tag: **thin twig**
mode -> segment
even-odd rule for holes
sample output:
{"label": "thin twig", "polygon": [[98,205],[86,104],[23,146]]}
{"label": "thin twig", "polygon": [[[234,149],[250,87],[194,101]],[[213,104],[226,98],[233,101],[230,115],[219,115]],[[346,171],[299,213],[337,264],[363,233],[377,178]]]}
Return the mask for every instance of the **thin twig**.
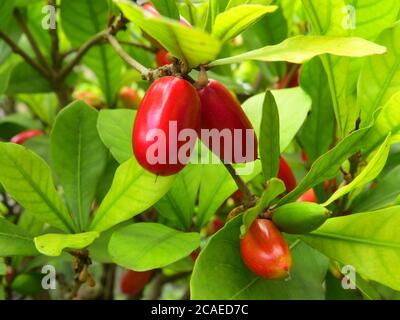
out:
{"label": "thin twig", "polygon": [[235,170],[231,164],[224,164],[226,168],[234,180],[237,185],[239,189],[243,194],[243,203],[246,208],[251,206],[253,196],[251,192],[244,181],[237,174]]}
{"label": "thin twig", "polygon": [[[59,47],[59,38],[57,30],[57,21],[55,21],[55,28],[49,28],[49,33],[51,41],[51,55],[52,59],[53,67],[58,70],[61,66],[60,52]],[[57,7],[56,0],[49,0],[47,4],[53,7],[57,10]]]}
{"label": "thin twig", "polygon": [[121,45],[125,45],[132,46],[139,48],[152,53],[157,53],[159,49],[156,48],[151,46],[146,45],[131,41],[118,40],[118,41]]}
{"label": "thin twig", "polygon": [[24,34],[25,34],[37,58],[41,65],[48,70],[45,72],[48,72],[49,68],[49,66],[37,43],[33,35],[29,29],[21,14],[21,13],[18,9],[14,9],[14,16]]}
{"label": "thin twig", "polygon": [[14,53],[20,56],[30,65],[48,80],[50,77],[47,71],[44,67],[39,64],[36,63],[26,52],[19,47],[17,43],[14,42],[11,38],[7,36],[4,32],[0,31],[0,39],[4,40],[4,41],[11,49]]}
{"label": "thin twig", "polygon": [[124,61],[135,69],[146,79],[149,77],[150,71],[150,70],[131,57],[130,55],[125,52],[115,37],[108,33],[107,37],[111,45]]}
{"label": "thin twig", "polygon": [[66,67],[61,71],[59,75],[59,79],[62,80],[66,78],[74,68],[81,60],[86,53],[95,45],[104,40],[108,33],[108,30],[97,33],[94,37],[90,38],[87,42],[83,44],[77,52],[76,56],[72,59]]}

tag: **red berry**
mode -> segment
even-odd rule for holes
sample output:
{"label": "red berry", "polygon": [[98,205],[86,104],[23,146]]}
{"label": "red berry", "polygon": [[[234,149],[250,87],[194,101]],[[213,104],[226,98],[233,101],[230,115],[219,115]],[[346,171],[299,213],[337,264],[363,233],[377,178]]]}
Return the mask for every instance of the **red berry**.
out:
{"label": "red berry", "polygon": [[136,109],[137,109],[140,103],[140,97],[137,91],[136,90],[129,87],[123,87],[120,92],[120,98],[122,103],[125,108]]}
{"label": "red berry", "polygon": [[317,203],[318,201],[316,195],[314,191],[314,189],[310,189],[301,196],[297,201],[300,202],[312,202]]}
{"label": "red berry", "polygon": [[295,176],[292,170],[284,158],[281,155],[280,162],[280,166],[278,174],[278,178],[282,180],[285,184],[287,192],[291,192],[295,188],[297,183],[296,180]]}
{"label": "red berry", "polygon": [[168,54],[169,53],[165,50],[161,49],[157,52],[156,57],[157,66],[160,67],[162,66],[171,64],[173,62],[169,59]]}
{"label": "red berry", "polygon": [[[256,160],[258,156],[257,143],[257,139],[252,125],[238,102],[230,92],[220,83],[214,80],[210,80],[207,86],[198,90],[201,103],[201,123],[202,129],[217,129],[217,134],[214,139],[210,137],[202,137],[203,142],[217,155],[226,163],[241,163],[250,162]],[[228,139],[226,138],[224,133],[227,133]]]}
{"label": "red berry", "polygon": [[279,279],[287,277],[290,271],[292,264],[292,260],[290,251],[288,245],[280,232],[273,223],[272,221],[265,219],[256,219],[245,237],[241,240],[240,245],[241,256],[247,267],[260,277],[271,279]]}
{"label": "red berry", "polygon": [[[166,176],[175,174],[182,170],[189,161],[191,152],[194,148],[200,127],[200,102],[196,90],[188,81],[175,77],[164,77],[155,81],[148,90],[140,106],[135,120],[132,140],[134,153],[139,163],[147,170],[157,175]],[[193,135],[189,136],[185,134],[190,132]]]}
{"label": "red berry", "polygon": [[126,271],[122,278],[120,286],[121,290],[124,294],[134,296],[141,292],[146,285],[150,280],[152,276],[153,272],[152,270],[150,271],[142,272],[138,272],[131,270],[127,270],[129,271]]}
{"label": "red berry", "polygon": [[34,137],[44,135],[44,132],[40,130],[31,129],[29,130],[23,131],[11,138],[10,142],[17,144],[22,144],[28,140]]}

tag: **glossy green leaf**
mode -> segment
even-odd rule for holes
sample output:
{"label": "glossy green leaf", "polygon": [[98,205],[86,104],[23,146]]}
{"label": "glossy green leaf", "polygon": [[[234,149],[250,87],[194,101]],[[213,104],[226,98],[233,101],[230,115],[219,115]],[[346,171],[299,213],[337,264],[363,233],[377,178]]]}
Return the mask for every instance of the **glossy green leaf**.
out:
{"label": "glossy green leaf", "polygon": [[115,159],[120,163],[125,162],[133,156],[132,141],[132,137],[133,127],[136,111],[125,109],[119,110],[103,110],[99,113],[97,126],[100,137]]}
{"label": "glossy green leaf", "polygon": [[11,18],[14,4],[14,0],[3,0],[0,4],[0,28],[3,28],[8,22]]}
{"label": "glossy green leaf", "polygon": [[174,226],[185,230],[189,230],[193,223],[193,217],[201,179],[202,175],[202,166],[200,165],[188,164],[177,176],[170,190],[161,200],[156,203],[155,207],[160,215],[169,221]]}
{"label": "glossy green leaf", "polygon": [[196,262],[191,280],[191,299],[243,300],[257,300],[304,299],[324,299],[323,283],[327,268],[327,259],[320,254],[303,243],[295,242],[292,247],[293,265],[290,279],[282,280],[268,280],[258,277],[248,269],[242,260],[240,253],[240,246],[239,229],[243,218],[239,216],[228,223],[225,227],[212,237],[203,250]]}
{"label": "glossy green leaf", "polygon": [[301,86],[310,96],[312,100],[312,104],[311,111],[307,118],[301,131],[300,138],[303,149],[307,155],[310,163],[313,163],[316,159],[327,151],[333,140],[334,126],[334,118],[331,95],[329,89],[327,76],[321,62],[318,58],[315,58],[302,67],[300,80]]}
{"label": "glossy green leaf", "polygon": [[383,210],[330,219],[319,229],[309,235],[303,236],[302,239],[315,248],[331,258],[344,264],[354,266],[357,272],[367,279],[376,281],[398,290],[400,289],[400,279],[398,276],[398,266],[400,262],[400,235],[398,231],[398,225],[400,222],[400,207],[393,207]]}
{"label": "glossy green leaf", "polygon": [[369,57],[364,64],[360,76],[358,88],[358,103],[361,108],[362,125],[369,125],[373,117],[374,112],[379,108],[385,105],[394,94],[400,90],[400,23],[397,23],[394,27],[387,30],[382,33],[377,40],[378,43],[388,48],[388,53],[381,57]]}
{"label": "glossy green leaf", "polygon": [[[96,34],[106,29],[109,18],[109,9],[107,0],[99,0],[94,2],[91,0],[70,0],[68,1],[62,1],[60,11],[62,27],[66,35],[73,46],[80,46]],[[120,81],[123,62],[110,46],[106,45],[97,45],[90,49],[84,58],[83,62],[94,72],[97,77],[107,103],[111,106],[114,104]],[[79,16],[79,23],[76,23],[77,16]]]}
{"label": "glossy green leaf", "polygon": [[144,271],[156,269],[164,267],[190,255],[200,244],[200,235],[197,233],[185,233],[177,231],[160,224],[152,223],[137,223],[129,226],[118,229],[112,236],[109,245],[109,251],[114,261],[119,265],[137,271]]}
{"label": "glossy green leaf", "polygon": [[25,102],[29,108],[40,120],[49,125],[52,125],[55,119],[58,107],[58,101],[56,95],[53,93],[49,94],[20,94],[18,97],[21,101]]}
{"label": "glossy green leaf", "polygon": [[369,160],[368,164],[352,181],[352,182],[343,187],[338,189],[323,205],[327,206],[346,194],[355,189],[361,187],[369,182],[373,180],[377,177],[384,167],[389,154],[390,148],[390,140],[391,136],[389,135],[381,146],[376,152]]}
{"label": "glossy green leaf", "polygon": [[84,230],[88,223],[91,205],[95,195],[96,189],[107,162],[108,153],[99,136],[97,130],[97,124],[98,112],[83,101],[76,101],[61,111],[58,115],[51,134],[51,146],[52,164],[60,183],[63,187],[65,196],[70,210],[80,230]]}
{"label": "glossy green leaf", "polygon": [[0,143],[0,181],[9,194],[13,196],[24,208],[32,213],[40,220],[67,232],[75,231],[75,226],[72,219],[64,205],[59,195],[55,189],[50,169],[43,159],[42,159],[24,147],[10,143]]}
{"label": "glossy green leaf", "polygon": [[360,150],[362,141],[367,135],[369,128],[365,128],[356,131],[341,141],[332,149],[317,159],[313,164],[309,172],[293,191],[280,200],[279,204],[281,205],[296,200],[309,189],[316,185],[332,178],[336,176],[343,162],[347,160],[351,156]]}
{"label": "glossy green leaf", "polygon": [[[271,91],[275,99],[278,109],[279,114],[280,142],[280,151],[283,152],[293,139],[303,124],[311,107],[311,100],[307,94],[300,88],[290,88],[292,89],[274,90]],[[243,109],[251,122],[255,130],[257,136],[260,136],[261,123],[265,93],[261,93],[249,99],[242,105]]]}
{"label": "glossy green leaf", "polygon": [[271,62],[274,61],[285,61],[300,64],[305,62],[316,56],[324,54],[331,54],[341,56],[356,57],[360,57],[377,54],[385,54],[386,48],[361,38],[353,38],[322,36],[302,36],[302,35],[286,39],[280,44],[269,46],[251,51],[235,56],[214,61],[207,66],[212,67],[240,62],[247,60],[254,60]]}
{"label": "glossy green leaf", "polygon": [[89,230],[102,232],[121,222],[128,220],[144,211],[152,206],[164,196],[170,189],[174,180],[175,176],[163,177],[154,175],[144,170],[138,163],[134,157],[125,162],[117,169],[111,188],[102,202],[96,213]]}
{"label": "glossy green leaf", "polygon": [[263,17],[265,14],[273,12],[277,9],[277,6],[248,5],[247,5],[240,5],[232,8],[219,14],[216,18],[213,27],[212,31],[212,35],[218,38],[223,42],[225,42],[233,38],[238,35],[253,24]]}
{"label": "glossy green leaf", "polygon": [[22,61],[15,66],[12,71],[9,80],[7,91],[8,94],[29,93],[45,93],[53,91],[53,88],[49,82],[37,71],[26,62]]}
{"label": "glossy green leaf", "polygon": [[0,216],[0,257],[15,256],[24,256],[37,255],[38,253],[35,248],[33,240],[31,236],[26,232],[22,229]]}
{"label": "glossy green leaf", "polygon": [[209,62],[215,59],[219,52],[222,44],[217,39],[202,31],[196,28],[190,28],[170,19],[159,17],[147,17],[143,11],[132,3],[125,0],[115,0],[117,5],[128,19],[136,24],[152,37],[161,43],[165,49],[177,58],[185,62],[189,68],[198,66]]}
{"label": "glossy green leaf", "polygon": [[274,97],[271,92],[268,91],[265,95],[265,99],[263,104],[261,125],[259,137],[260,149],[260,155],[265,181],[277,176],[280,164],[280,148],[279,141],[280,143],[279,112]]}
{"label": "glossy green leaf", "polygon": [[398,141],[400,138],[400,114],[399,110],[400,100],[400,90],[390,98],[380,111],[378,115],[375,120],[374,124],[364,142],[363,147],[365,153],[369,153],[381,144],[390,132],[394,140]]}
{"label": "glossy green leaf", "polygon": [[365,193],[361,194],[359,199],[356,200],[356,203],[352,209],[356,212],[363,212],[367,211],[376,210],[384,207],[390,205],[394,205],[400,194],[400,187],[399,183],[400,179],[400,166],[397,166],[383,177],[383,178],[379,180],[376,187],[368,189]]}
{"label": "glossy green leaf", "polygon": [[92,244],[95,239],[98,238],[99,234],[98,232],[92,231],[92,232],[64,235],[66,234],[47,234],[40,236],[34,238],[34,242],[36,247],[39,252],[45,255],[50,256],[59,256],[65,248],[72,249],[83,249]]}
{"label": "glossy green leaf", "polygon": [[177,20],[179,20],[179,11],[177,5],[175,1],[165,0],[151,0],[151,1],[161,15]]}
{"label": "glossy green leaf", "polygon": [[272,3],[274,1],[272,0],[230,0],[226,8],[226,10],[230,9],[237,6],[246,4],[250,5],[251,4],[258,5],[262,5],[266,6]]}

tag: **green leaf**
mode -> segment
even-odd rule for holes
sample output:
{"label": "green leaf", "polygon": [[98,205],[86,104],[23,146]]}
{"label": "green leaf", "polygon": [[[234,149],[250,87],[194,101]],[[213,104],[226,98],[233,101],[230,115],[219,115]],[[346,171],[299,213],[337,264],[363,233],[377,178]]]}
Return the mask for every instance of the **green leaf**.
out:
{"label": "green leaf", "polygon": [[108,153],[99,136],[96,128],[98,115],[97,111],[82,101],[76,101],[60,112],[57,117],[51,135],[51,146],[52,164],[57,175],[58,179],[64,190],[64,194],[70,210],[80,230],[84,230],[87,225],[89,218],[90,210],[100,178],[106,166]]}
{"label": "green leaf", "polygon": [[193,217],[201,179],[202,175],[202,165],[197,165],[189,164],[177,176],[170,190],[160,201],[156,203],[155,207],[160,215],[172,223],[172,225],[185,230],[189,230],[193,223]]}
{"label": "green leaf", "polygon": [[[279,127],[280,131],[279,135],[280,139],[280,151],[283,152],[293,139],[303,124],[310,109],[311,104],[311,100],[307,94],[300,88],[290,88],[292,89],[274,90],[271,91],[275,99],[279,113]],[[253,126],[257,136],[260,136],[261,123],[265,93],[262,93],[249,99],[242,105],[243,109],[251,122]]]}
{"label": "green leaf", "polygon": [[230,0],[226,8],[226,10],[230,9],[237,6],[247,4],[255,4],[267,6],[273,2],[273,0]]}
{"label": "green leaf", "polygon": [[34,242],[36,247],[39,252],[47,256],[53,256],[53,257],[61,255],[62,251],[67,248],[70,249],[83,249],[92,244],[95,239],[99,237],[99,233],[94,231],[89,232],[65,235],[67,234],[47,234],[40,236],[34,238]]}
{"label": "green leaf", "polygon": [[31,111],[42,121],[47,124],[51,126],[55,119],[58,110],[58,103],[56,95],[53,93],[49,94],[21,94],[17,97],[22,101],[25,102]]}
{"label": "green leaf", "polygon": [[393,140],[400,140],[400,114],[399,110],[400,100],[400,91],[391,97],[388,101],[383,107],[376,118],[368,136],[365,140],[363,148],[365,153],[369,153],[377,147],[382,143],[389,133],[391,133],[393,137]]}
{"label": "green leaf", "polygon": [[400,235],[398,231],[398,226],[400,222],[400,207],[393,207],[383,210],[330,219],[319,229],[309,235],[303,236],[302,239],[310,245],[331,258],[344,264],[354,266],[357,272],[365,278],[379,282],[397,290],[400,290],[400,279],[398,276],[398,266],[400,262]]}
{"label": "green leaf", "polygon": [[4,218],[0,217],[0,257],[15,256],[26,256],[37,255],[38,253],[35,248],[33,240],[24,230],[13,224]]}
{"label": "green leaf", "polygon": [[3,28],[8,22],[12,16],[12,13],[14,4],[14,0],[3,0],[0,4],[0,28]]}
{"label": "green leaf", "polygon": [[125,162],[133,156],[132,141],[132,137],[133,127],[136,111],[125,109],[119,110],[103,110],[99,113],[97,126],[100,137],[115,159],[120,163]]}
{"label": "green leaf", "polygon": [[49,82],[35,69],[26,62],[22,61],[15,66],[12,71],[9,80],[7,91],[8,94],[29,93],[45,93],[53,91],[53,88]]}
{"label": "green leaf", "polygon": [[326,180],[328,180],[336,176],[342,163],[355,153],[360,150],[362,141],[366,136],[370,128],[364,128],[354,132],[340,142],[332,149],[317,159],[313,164],[309,172],[293,191],[280,200],[279,205],[297,200],[301,195],[314,186]]}
{"label": "green leaf", "polygon": [[273,12],[279,7],[275,6],[249,5],[240,5],[232,8],[221,13],[216,17],[214,25],[212,31],[212,35],[218,38],[223,42],[225,42],[233,38],[238,35],[262,18],[265,14]]}
{"label": "green leaf", "polygon": [[62,230],[68,232],[72,232],[76,230],[73,222],[59,195],[55,189],[50,169],[45,162],[31,151],[22,146],[10,143],[0,143],[0,180],[7,192],[11,195],[27,210],[34,214],[38,219]]}
{"label": "green leaf", "polygon": [[260,155],[265,181],[277,176],[280,164],[280,148],[279,141],[280,143],[279,130],[280,132],[279,123],[279,112],[274,97],[271,92],[268,91],[265,95],[262,114],[261,126],[259,138],[260,144]]}
{"label": "green leaf", "polygon": [[372,119],[375,111],[386,104],[392,96],[400,90],[400,22],[393,27],[383,32],[378,38],[377,43],[386,46],[388,50],[387,54],[382,57],[370,57],[366,59],[361,71],[358,88],[358,103],[361,108],[362,125],[369,125]]}
{"label": "green leaf", "polygon": [[327,268],[327,260],[320,254],[303,243],[296,241],[292,246],[293,267],[290,279],[282,280],[268,280],[258,277],[248,269],[242,260],[240,253],[240,246],[239,229],[243,218],[239,216],[228,223],[225,227],[212,237],[203,250],[195,264],[190,286],[192,299],[243,300],[311,299],[324,299],[323,283]]}
{"label": "green leaf", "polygon": [[386,48],[361,38],[351,38],[327,36],[300,36],[289,38],[277,45],[268,46],[231,57],[217,60],[209,64],[208,67],[212,67],[240,62],[247,60],[254,60],[270,62],[273,61],[285,61],[300,64],[306,62],[316,56],[324,54],[331,54],[340,56],[355,57],[360,57],[377,54],[385,54]]}
{"label": "green leaf", "polygon": [[216,17],[221,13],[225,11],[229,0],[206,0],[206,16],[204,20],[203,26],[203,30],[204,30],[209,33],[213,33],[212,32],[215,22]]}
{"label": "green leaf", "polygon": [[390,148],[390,140],[391,136],[389,135],[381,146],[371,158],[366,167],[362,170],[360,174],[356,176],[352,182],[343,187],[338,189],[322,206],[327,206],[346,194],[357,188],[361,187],[371,181],[375,179],[383,169],[386,163],[389,154]]}
{"label": "green leaf", "polygon": [[168,17],[172,19],[177,20],[179,21],[180,17],[178,8],[175,1],[165,0],[151,0],[151,1],[161,15]]}
{"label": "green leaf", "polygon": [[266,187],[257,205],[247,210],[243,215],[243,224],[241,228],[241,235],[244,236],[248,231],[252,224],[256,219],[268,206],[278,195],[282,194],[285,190],[285,184],[280,180],[276,178],[273,178],[267,182]]}
{"label": "green leaf", "polygon": [[118,229],[112,236],[109,245],[109,251],[113,259],[117,264],[129,269],[137,271],[146,271],[164,267],[190,255],[200,244],[200,235],[197,233],[185,233],[177,231],[160,224],[152,223],[137,223],[129,226]]}
{"label": "green leaf", "polygon": [[139,165],[134,157],[123,163],[117,170],[110,190],[107,194],[96,213],[89,230],[102,232],[121,222],[128,220],[144,211],[152,206],[164,196],[170,189],[174,180],[175,176],[163,177],[158,177],[146,171]]}
{"label": "green leaf", "polygon": [[400,194],[400,186],[398,182],[400,181],[400,166],[396,167],[388,173],[380,180],[375,188],[369,189],[365,193],[360,195],[360,198],[356,200],[356,203],[353,208],[353,211],[358,212],[362,212],[374,210],[382,208],[389,205],[394,205],[396,201]]}
{"label": "green leaf", "polygon": [[[63,30],[73,46],[80,46],[96,34],[106,29],[109,17],[109,10],[107,0],[99,0],[95,2],[91,0],[72,0],[68,1],[62,1],[60,11]],[[84,58],[83,62],[94,72],[98,79],[107,103],[111,106],[114,104],[119,86],[123,64],[122,60],[118,56],[110,46],[106,45],[97,45],[90,49]],[[79,24],[76,23],[76,18],[79,14]]]}
{"label": "green leaf", "polygon": [[125,0],[115,0],[116,3],[126,17],[137,25],[153,38],[160,42],[163,47],[175,57],[183,61],[189,68],[196,67],[214,60],[220,51],[221,45],[220,41],[196,28],[190,28],[170,19],[159,17],[146,17],[143,10],[131,3]]}
{"label": "green leaf", "polygon": [[305,122],[300,135],[301,142],[303,149],[307,155],[310,163],[313,163],[316,159],[327,151],[333,140],[334,128],[334,118],[331,95],[327,84],[328,80],[322,64],[318,58],[314,58],[314,59],[302,66],[300,80],[301,86],[310,96],[312,100],[312,104],[311,111]]}

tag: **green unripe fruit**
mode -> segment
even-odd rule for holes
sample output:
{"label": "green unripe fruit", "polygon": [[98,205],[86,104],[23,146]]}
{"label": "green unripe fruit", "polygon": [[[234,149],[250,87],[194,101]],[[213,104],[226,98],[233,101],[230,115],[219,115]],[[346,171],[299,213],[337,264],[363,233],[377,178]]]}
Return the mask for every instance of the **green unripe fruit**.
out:
{"label": "green unripe fruit", "polygon": [[330,216],[331,212],[324,207],[315,203],[303,202],[297,202],[284,205],[273,211],[272,216],[273,221],[281,231],[291,234],[304,234],[315,230],[321,226]]}

